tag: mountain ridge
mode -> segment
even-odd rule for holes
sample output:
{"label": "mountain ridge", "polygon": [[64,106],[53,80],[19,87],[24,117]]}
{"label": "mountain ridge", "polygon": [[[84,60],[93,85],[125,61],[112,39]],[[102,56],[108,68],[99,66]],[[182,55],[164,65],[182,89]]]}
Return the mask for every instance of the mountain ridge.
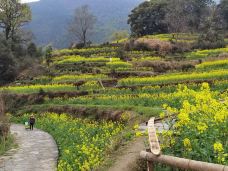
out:
{"label": "mountain ridge", "polygon": [[127,22],[128,15],[133,8],[144,0],[104,0],[86,0],[81,1],[79,0],[42,0],[35,3],[31,3],[30,6],[33,14],[33,18],[32,22],[28,26],[28,28],[31,29],[34,34],[35,38],[35,42],[40,45],[44,45],[50,43],[59,48],[68,46],[70,42],[66,30],[67,30],[67,26],[73,16],[75,9],[80,6],[85,5],[89,5],[92,12],[97,17],[98,21],[96,27],[95,33],[92,39],[93,42],[98,43],[108,41],[108,38],[111,33],[116,30],[125,30],[129,29]]}

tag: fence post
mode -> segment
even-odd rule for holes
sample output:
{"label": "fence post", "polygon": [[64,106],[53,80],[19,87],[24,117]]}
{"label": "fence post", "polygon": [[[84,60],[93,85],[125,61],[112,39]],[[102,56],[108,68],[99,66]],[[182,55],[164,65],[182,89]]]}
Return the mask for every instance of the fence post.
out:
{"label": "fence post", "polygon": [[154,168],[154,163],[150,161],[147,161],[147,171],[155,171]]}

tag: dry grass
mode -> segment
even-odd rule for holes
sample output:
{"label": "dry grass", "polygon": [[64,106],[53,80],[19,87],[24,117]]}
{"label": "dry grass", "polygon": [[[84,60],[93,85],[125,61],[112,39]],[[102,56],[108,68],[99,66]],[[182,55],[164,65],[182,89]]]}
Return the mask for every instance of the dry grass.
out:
{"label": "dry grass", "polygon": [[164,73],[170,71],[187,71],[195,68],[195,65],[199,63],[195,62],[181,61],[180,62],[176,61],[142,61],[144,62],[139,62],[135,63],[135,66],[138,67],[150,67],[152,68],[154,72],[160,73]]}
{"label": "dry grass", "polygon": [[138,44],[143,43],[147,46],[148,49],[157,51],[164,55],[170,53],[172,51],[173,47],[171,43],[167,41],[162,41],[158,39],[141,39],[143,38],[139,39],[134,43]]}

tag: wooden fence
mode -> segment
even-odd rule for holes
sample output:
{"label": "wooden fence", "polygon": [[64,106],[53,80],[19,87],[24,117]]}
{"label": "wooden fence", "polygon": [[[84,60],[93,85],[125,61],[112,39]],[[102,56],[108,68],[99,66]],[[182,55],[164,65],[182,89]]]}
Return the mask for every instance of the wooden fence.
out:
{"label": "wooden fence", "polygon": [[173,168],[183,169],[184,170],[203,171],[228,171],[228,166],[210,163],[198,161],[183,158],[173,157],[175,156],[162,155],[160,149],[160,145],[156,135],[156,131],[154,123],[154,118],[151,118],[148,123],[148,133],[149,137],[150,149],[151,152],[142,151],[140,154],[141,158],[147,160],[147,165],[148,171],[154,171],[155,167],[154,167],[156,163],[164,164]]}

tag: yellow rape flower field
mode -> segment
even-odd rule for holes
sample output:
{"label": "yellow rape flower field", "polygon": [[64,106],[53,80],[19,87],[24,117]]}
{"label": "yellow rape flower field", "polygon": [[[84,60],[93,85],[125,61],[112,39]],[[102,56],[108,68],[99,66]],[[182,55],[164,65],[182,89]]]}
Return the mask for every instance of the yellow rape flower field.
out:
{"label": "yellow rape flower field", "polygon": [[[168,119],[164,122],[169,125],[170,134],[167,134],[167,131],[161,133],[162,145],[163,150],[165,153],[172,154],[176,156],[185,157],[191,159],[204,161],[222,164],[228,164],[228,132],[224,130],[228,130],[228,100],[227,96],[218,98],[215,98],[209,87],[208,83],[204,83],[201,88],[200,92],[195,91],[187,88],[183,89],[182,93],[188,93],[192,94],[192,98],[184,100],[181,108],[173,108],[167,105],[164,105]],[[173,118],[172,115],[173,114],[177,115],[177,118]],[[160,115],[164,117],[164,113]]]}

